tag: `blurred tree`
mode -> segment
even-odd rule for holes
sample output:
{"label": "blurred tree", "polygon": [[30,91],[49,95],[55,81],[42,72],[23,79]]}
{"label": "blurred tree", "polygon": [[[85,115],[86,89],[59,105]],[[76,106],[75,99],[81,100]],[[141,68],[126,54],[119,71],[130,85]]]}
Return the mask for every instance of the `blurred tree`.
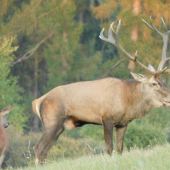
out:
{"label": "blurred tree", "polygon": [[[69,78],[69,74],[70,70],[75,68],[70,68],[71,63],[76,51],[78,51],[78,47],[76,43],[78,44],[79,38],[81,31],[81,25],[75,22],[74,19],[76,7],[73,1],[65,1],[61,0],[57,1],[43,1],[36,0],[32,1],[24,1],[21,6],[17,6],[18,8],[13,14],[9,21],[5,23],[1,29],[1,34],[8,36],[15,35],[17,34],[17,39],[14,43],[20,46],[14,55],[18,56],[15,62],[14,61],[11,74],[19,76],[19,80],[20,84],[25,90],[24,95],[28,97],[30,101],[26,101],[26,106],[32,99],[41,96],[44,92],[44,90],[47,86],[47,81],[48,79],[48,87],[45,91],[46,91],[54,87],[68,81],[65,79]],[[29,114],[33,112],[30,106],[30,109],[26,110],[27,115],[30,115],[30,120],[27,124],[32,127],[31,130],[38,131],[39,118],[34,114]]]}
{"label": "blurred tree", "polygon": [[12,110],[12,111],[9,115],[8,113],[9,122],[11,123],[19,129],[17,130],[21,130],[26,126],[25,123],[28,119],[28,118],[24,113],[24,108],[22,104],[23,102],[21,95],[23,93],[23,89],[19,87],[18,82],[18,78],[10,75],[10,71],[11,61],[12,63],[15,57],[12,53],[17,50],[18,47],[11,47],[11,45],[13,41],[14,38],[8,39],[4,38],[0,38],[0,83],[0,108],[4,108],[6,106],[11,103],[14,103]]}
{"label": "blurred tree", "polygon": [[[144,24],[143,25],[141,19],[144,18],[147,22],[149,16],[152,16],[154,24],[157,28],[161,27],[160,30],[162,30],[161,23],[161,17],[163,17],[168,24],[170,17],[168,10],[166,9],[170,7],[170,2],[161,0],[153,1],[143,0],[145,1],[137,0],[132,1],[128,0],[122,1],[118,1],[114,2],[110,0],[108,0],[107,3],[102,4],[97,7],[93,7],[93,11],[98,19],[99,17],[103,22],[102,27],[108,28],[110,21],[118,20],[118,19],[122,18],[122,23],[120,33],[120,40],[122,45],[129,53],[134,54],[135,51],[138,50],[139,60],[143,63],[147,65],[148,63],[147,58],[149,59],[150,63],[157,67],[161,57],[162,46],[163,42],[161,37],[151,30]],[[117,13],[117,18],[113,17],[113,13]],[[128,66],[130,66],[132,70],[134,67],[132,63]],[[107,8],[108,10],[107,16],[105,12]],[[139,72],[139,67],[135,69]],[[119,55],[122,56],[122,54]]]}
{"label": "blurred tree", "polygon": [[[40,123],[39,118],[34,114],[29,114],[33,111],[30,106],[32,100],[42,95],[46,92],[59,85],[66,84],[77,81],[90,80],[103,77],[103,72],[107,73],[109,68],[114,64],[109,62],[113,54],[116,50],[112,52],[109,49],[109,57],[101,59],[102,42],[99,38],[100,26],[99,28],[100,21],[95,18],[91,10],[92,2],[82,0],[78,2],[73,0],[71,1],[64,0],[54,1],[24,0],[20,5],[15,2],[17,1],[9,1],[9,4],[6,10],[7,16],[3,15],[3,21],[0,34],[9,37],[13,35],[17,35],[17,38],[15,42],[19,47],[15,53],[16,59],[13,63],[11,74],[19,76],[19,83],[25,90],[24,95],[26,108],[26,113],[30,118],[28,124],[31,128],[32,131],[37,131]],[[93,6],[99,5],[98,0],[93,1]],[[11,8],[14,13],[9,13]],[[11,5],[15,4],[14,7]]]}

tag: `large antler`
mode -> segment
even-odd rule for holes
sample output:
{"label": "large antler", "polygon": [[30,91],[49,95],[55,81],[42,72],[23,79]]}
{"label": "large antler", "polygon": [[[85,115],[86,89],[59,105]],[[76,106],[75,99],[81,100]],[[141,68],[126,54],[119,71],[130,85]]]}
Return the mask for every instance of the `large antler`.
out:
{"label": "large antler", "polygon": [[[151,17],[150,15],[149,19],[150,17],[150,21],[151,25],[147,23],[144,19],[142,19],[145,24],[151,29],[154,31],[155,31],[162,36],[163,40],[163,46],[162,55],[162,59],[159,65],[157,70],[159,71],[163,69],[164,64],[169,60],[170,60],[170,56],[169,58],[166,57],[166,53],[168,44],[168,39],[170,34],[170,30],[168,31],[165,23],[162,17],[161,16],[162,21],[165,31],[165,33],[160,32],[153,24]],[[167,72],[169,72],[169,70],[164,71]]]}
{"label": "large antler", "polygon": [[[150,74],[163,74],[166,70],[166,68],[162,70],[162,67],[160,70],[156,71],[152,70],[148,68],[137,60],[137,52],[136,50],[135,56],[136,57],[134,57],[127,53],[121,45],[119,41],[119,32],[121,23],[121,19],[120,19],[117,27],[116,32],[113,28],[114,21],[110,26],[108,34],[108,38],[105,38],[103,34],[104,30],[104,27],[103,29],[100,33],[100,36],[99,37],[103,40],[108,42],[114,45],[127,57],[139,66],[144,70]],[[144,21],[147,25],[148,27],[152,29],[152,27]],[[155,27],[154,28],[155,30]]]}

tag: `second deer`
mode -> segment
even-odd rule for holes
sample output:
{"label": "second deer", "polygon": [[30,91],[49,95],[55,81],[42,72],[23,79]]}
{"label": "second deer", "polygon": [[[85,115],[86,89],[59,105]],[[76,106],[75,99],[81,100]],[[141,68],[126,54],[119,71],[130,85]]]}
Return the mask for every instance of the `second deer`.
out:
{"label": "second deer", "polygon": [[6,151],[8,150],[9,142],[7,133],[5,129],[6,128],[10,125],[9,124],[6,117],[6,114],[10,112],[12,108],[12,104],[9,105],[2,110],[0,110],[0,170],[2,165],[2,164],[4,160]]}

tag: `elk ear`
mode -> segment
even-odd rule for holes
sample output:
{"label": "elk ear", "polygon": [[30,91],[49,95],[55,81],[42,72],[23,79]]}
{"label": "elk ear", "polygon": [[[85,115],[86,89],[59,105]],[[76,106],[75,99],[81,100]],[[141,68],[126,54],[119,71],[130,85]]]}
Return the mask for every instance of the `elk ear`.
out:
{"label": "elk ear", "polygon": [[1,109],[0,113],[4,115],[10,112],[12,108],[12,105],[14,104],[11,104],[9,105],[2,110]]}
{"label": "elk ear", "polygon": [[142,80],[144,77],[144,75],[138,74],[131,72],[131,74],[135,80],[142,82]]}

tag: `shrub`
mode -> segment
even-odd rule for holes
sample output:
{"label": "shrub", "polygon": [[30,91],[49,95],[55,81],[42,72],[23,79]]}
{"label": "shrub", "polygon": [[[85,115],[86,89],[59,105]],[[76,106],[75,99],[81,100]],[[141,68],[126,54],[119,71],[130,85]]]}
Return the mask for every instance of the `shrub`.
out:
{"label": "shrub", "polygon": [[147,147],[149,144],[149,146],[153,146],[159,143],[165,143],[166,139],[164,133],[161,128],[154,126],[150,124],[146,121],[146,122],[138,124],[139,123],[133,122],[128,126],[124,139],[125,146],[129,149],[132,147],[136,147],[143,148]]}

